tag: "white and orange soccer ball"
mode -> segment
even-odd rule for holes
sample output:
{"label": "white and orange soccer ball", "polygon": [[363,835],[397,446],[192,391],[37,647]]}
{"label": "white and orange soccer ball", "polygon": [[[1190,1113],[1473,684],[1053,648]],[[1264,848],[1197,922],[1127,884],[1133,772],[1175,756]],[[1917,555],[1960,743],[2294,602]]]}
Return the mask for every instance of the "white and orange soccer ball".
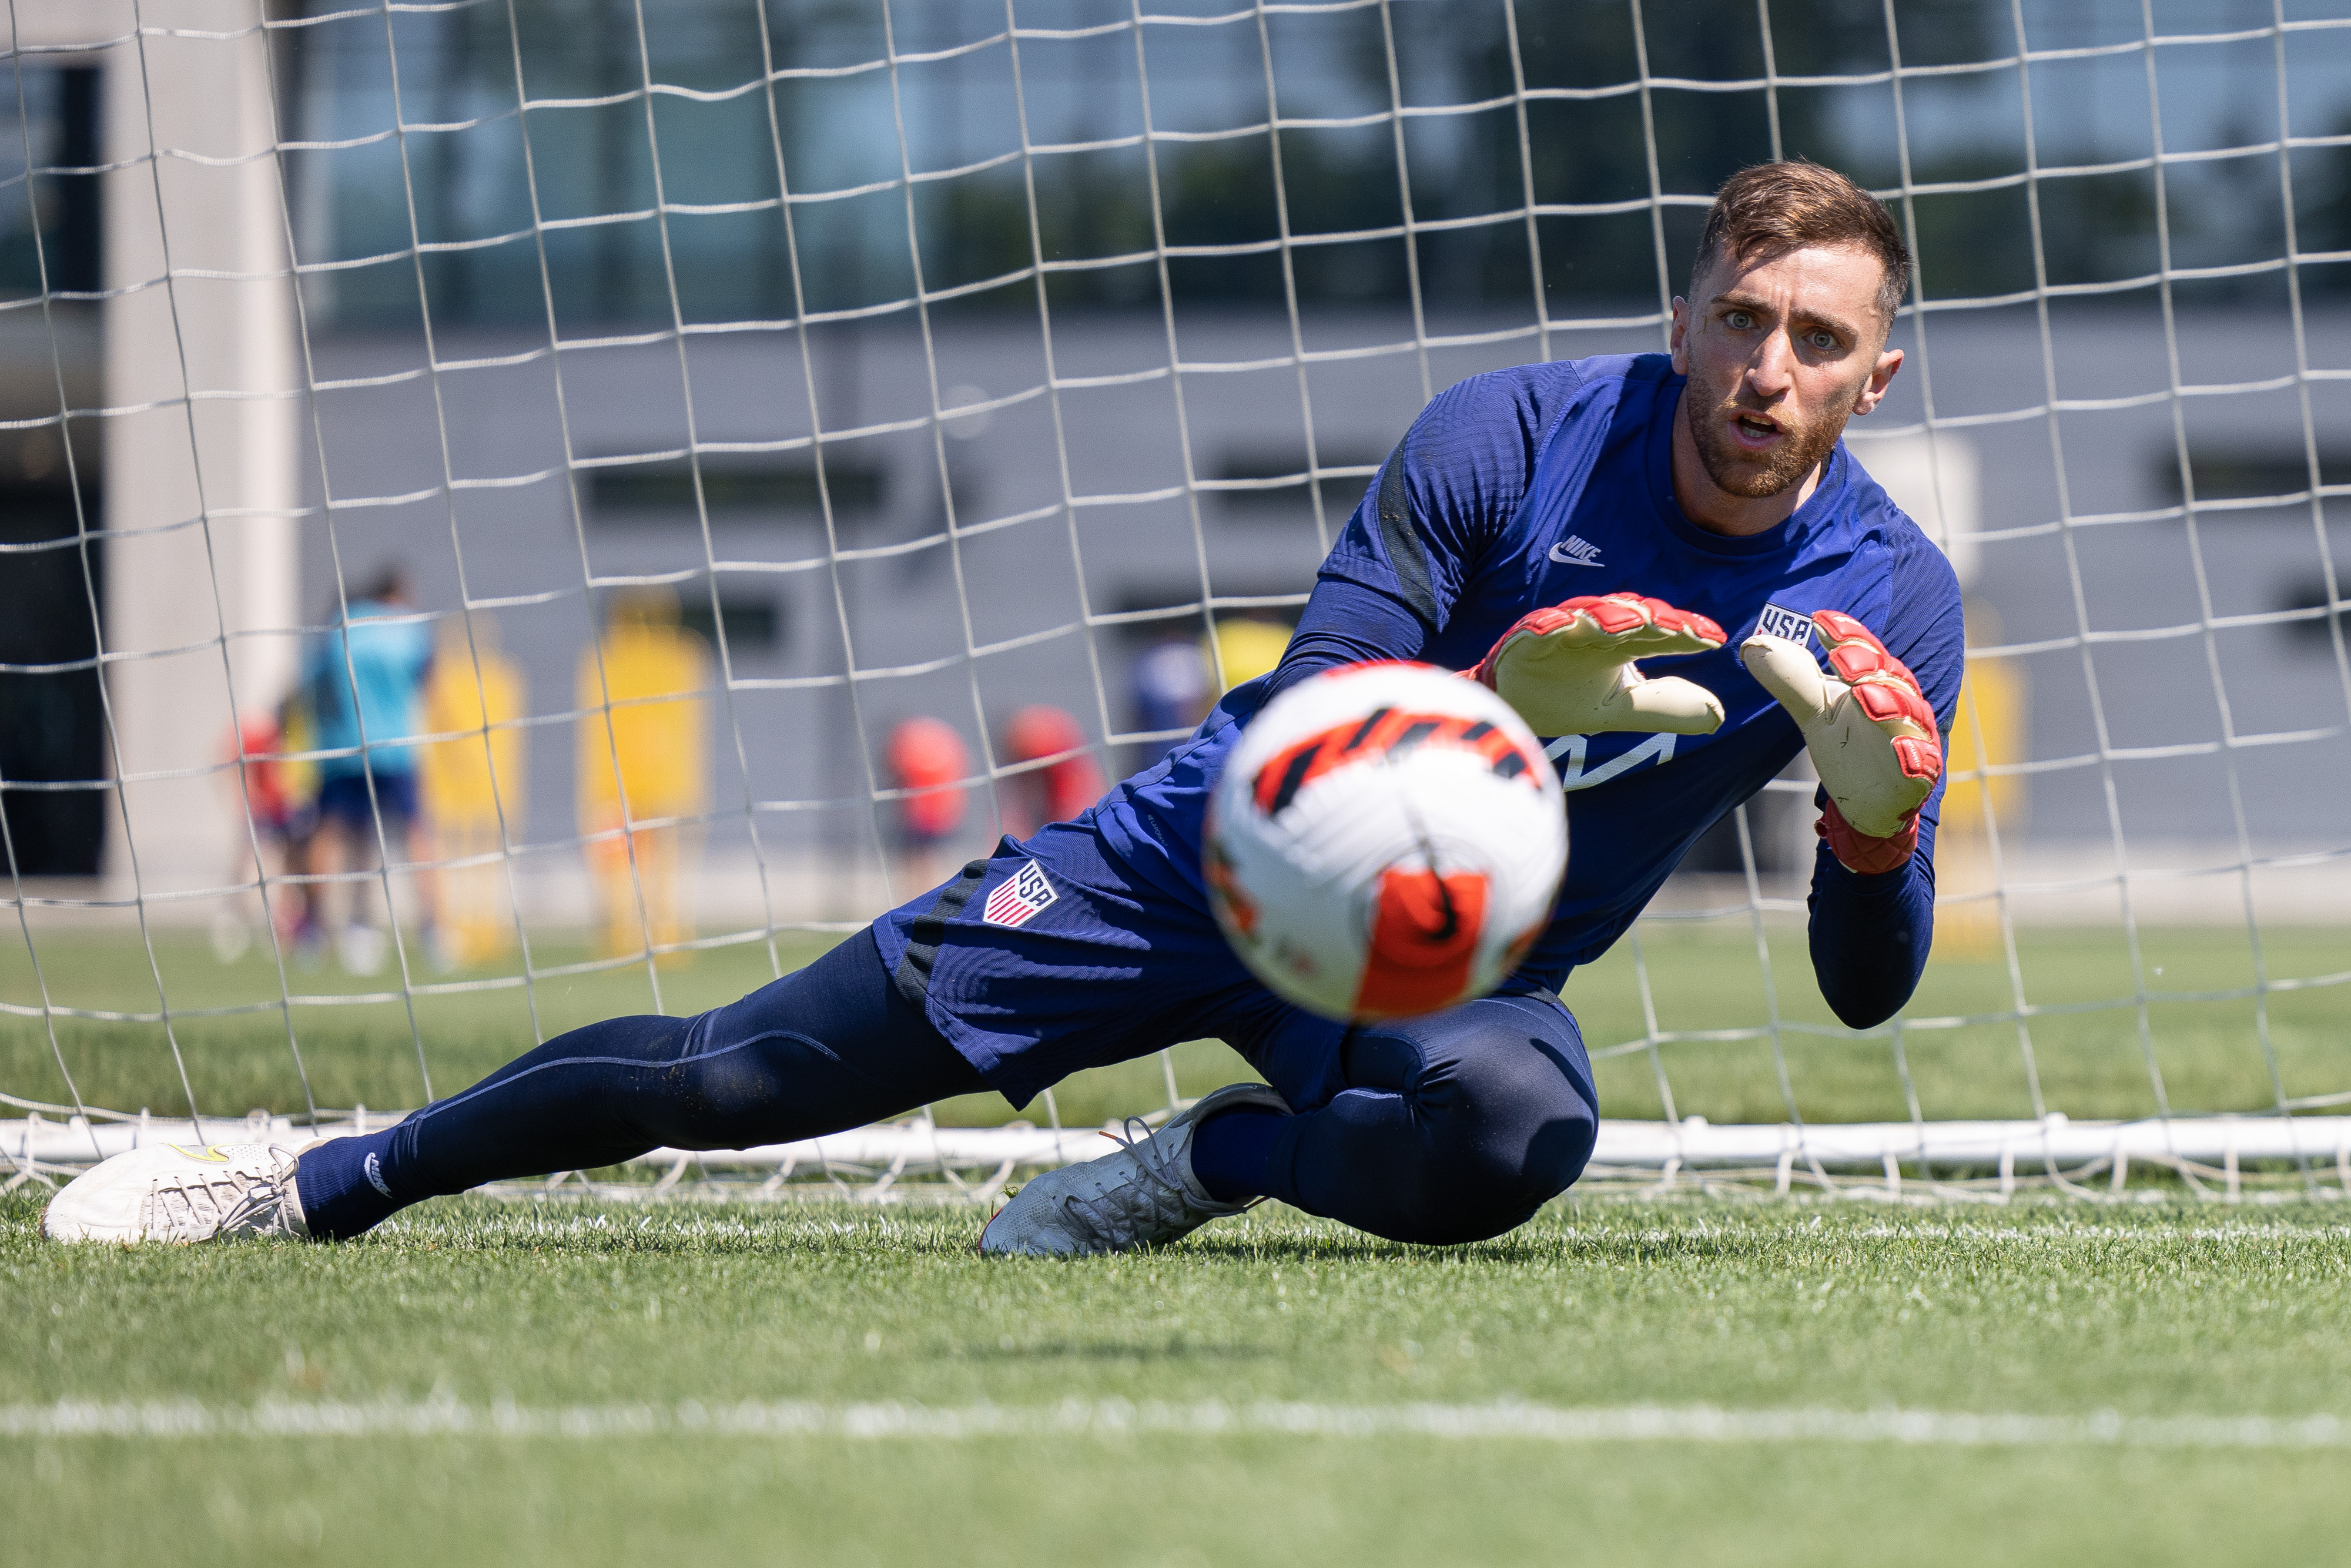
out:
{"label": "white and orange soccer ball", "polygon": [[1315,676],[1281,694],[1255,718],[1233,751],[1212,796],[1206,835],[1206,878],[1215,913],[1228,941],[1257,977],[1287,999],[1332,1019],[1363,1021],[1431,1012],[1482,996],[1500,983],[1548,922],[1566,861],[1567,835],[1562,791],[1537,738],[1498,695],[1475,682],[1429,665],[1387,663],[1349,666]]}

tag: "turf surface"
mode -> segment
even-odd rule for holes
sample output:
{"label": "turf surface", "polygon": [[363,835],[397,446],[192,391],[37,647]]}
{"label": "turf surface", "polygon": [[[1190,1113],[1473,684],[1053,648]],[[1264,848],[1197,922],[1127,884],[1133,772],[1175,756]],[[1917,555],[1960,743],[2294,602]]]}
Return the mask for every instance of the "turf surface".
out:
{"label": "turf surface", "polygon": [[[71,1250],[38,1242],[33,1200],[0,1198],[0,1422],[70,1399],[240,1412],[258,1406],[662,1411],[762,1400],[836,1415],[878,1402],[949,1411],[1052,1412],[1063,1400],[1346,1411],[1721,1407],[1734,1412],[1910,1410],[2120,1418],[2351,1416],[2351,1236],[2338,1206],[2065,1206],[1903,1210],[1855,1205],[1560,1203],[1503,1241],[1445,1251],[1388,1246],[1286,1212],[1258,1212],[1161,1253],[1068,1264],[981,1262],[970,1211],[433,1203],[355,1245]],[[2204,1443],[1605,1440],[1273,1432],[1231,1431],[893,1436],[536,1435],[0,1437],[0,1538],[22,1563],[307,1561],[1244,1563],[1641,1563],[2326,1561],[2340,1555],[2351,1451]]]}
{"label": "turf surface", "polygon": [[[2339,1556],[2351,1448],[2294,1447],[2308,1428],[2212,1427],[2205,1418],[2351,1416],[2351,1215],[2322,1204],[1889,1209],[1855,1205],[1562,1203],[1503,1242],[1445,1252],[1385,1246],[1289,1213],[1260,1211],[1162,1254],[1068,1265],[982,1264],[969,1210],[436,1202],[353,1246],[69,1251],[37,1240],[37,1197],[0,1197],[0,1535],[11,1562],[335,1561],[1196,1563],[1820,1561],[2147,1563]],[[2273,994],[2266,1008],[2179,996],[2247,986],[2255,971],[2241,932],[2144,933],[2145,1009],[2112,1006],[2035,1018],[2029,1039],[2043,1105],[2085,1117],[2151,1112],[2150,1055],[2175,1108],[2256,1109],[2273,1103],[2267,1039],[2290,1095],[2351,1090],[2339,986]],[[1770,1040],[1684,1038],[1649,1052],[1635,965],[1646,966],[1662,1031],[1744,1030],[1769,1015],[1756,942],[1744,927],[1652,926],[1570,982],[1611,1115],[1660,1114],[1659,1065],[1678,1114],[1778,1122],[1787,1110]],[[386,983],[298,971],[293,1030],[318,1104],[413,1105],[423,1096],[418,1051],[444,1094],[562,1028],[654,1005],[641,967],[416,1001],[334,1001]],[[198,938],[166,933],[154,947],[188,1083],[209,1112],[307,1104],[282,1011],[202,1015],[278,994],[267,960],[219,965]],[[1787,1081],[1812,1120],[1907,1117],[1895,1040],[1830,1031],[1795,929],[1774,926],[1768,949],[1784,1020]],[[1899,1047],[1926,1115],[2028,1116],[2038,1108],[2014,1024],[1906,1029]],[[56,1046],[91,1103],[183,1111],[181,1069],[155,1022],[63,1019]],[[139,945],[63,930],[39,934],[47,994],[73,1007],[153,1011],[156,980]],[[2028,932],[2019,956],[2029,998],[2057,1007],[2136,996],[2130,957],[2112,933]],[[665,1011],[723,1002],[820,950],[807,943],[717,949],[659,976]],[[57,1435],[60,1399],[140,1422],[358,1419],[347,1437]],[[1058,1092],[1063,1120],[1081,1124],[1165,1103],[1162,1068],[1151,1060],[1079,1075]],[[2005,961],[1937,959],[1911,1016],[1994,1012],[2011,997]],[[42,1019],[0,1019],[0,1088],[62,1101],[66,1087]],[[1974,1445],[1949,1421],[1896,1442],[1866,1423],[1892,1409],[2064,1419]],[[2325,977],[2347,966],[2339,932],[2265,933],[2269,978]],[[1606,1440],[1461,1433],[1513,1413],[1599,1412],[1621,1429]],[[816,1429],[749,1435],[694,1429],[684,1413],[752,1401]],[[1197,1041],[1174,1053],[1180,1089],[1195,1094],[1247,1071],[1223,1046]],[[1705,1410],[1826,1422],[1807,1437],[1704,1435]],[[875,1408],[999,1426],[872,1434]],[[0,960],[0,999],[31,1005],[41,995],[21,951]],[[1680,1425],[1645,1441],[1620,1436],[1627,1407],[1656,1406]],[[1344,1433],[1420,1407],[1447,1431]],[[999,1121],[1004,1103],[980,1096],[943,1108],[948,1120]],[[1175,1427],[1120,1426],[1119,1411],[1175,1411]],[[543,967],[587,957],[556,940],[535,953]],[[533,1435],[495,1435],[500,1409]]]}
{"label": "turf surface", "polygon": [[[2222,1000],[2195,998],[2252,985],[2257,964],[2243,927],[2143,931],[2138,972],[2116,930],[2023,930],[2017,966],[2027,1001],[2043,1009],[2022,1039],[2015,1022],[1907,1027],[1897,1041],[1911,1079],[1906,1089],[1894,1037],[1837,1030],[1813,986],[1800,925],[1775,922],[1770,930],[1771,993],[1752,932],[1743,919],[1698,925],[1653,923],[1571,978],[1565,993],[1593,1049],[1604,1114],[1627,1117],[1702,1114],[1718,1123],[1788,1120],[1781,1061],[1797,1107],[1813,1121],[1908,1120],[1911,1091],[1927,1118],[2141,1117],[2158,1113],[2157,1081],[2175,1112],[2260,1111],[2275,1105],[2271,1061],[2288,1097],[2351,1092],[2351,1060],[2342,1049],[2351,987],[2338,984]],[[199,935],[163,933],[150,955],[135,939],[36,929],[42,963],[37,981],[22,943],[0,944],[0,1002],[83,1008],[153,1014],[161,990],[172,1001],[178,1060],[161,1023],[77,1019],[34,1018],[0,1016],[0,1091],[60,1104],[71,1100],[60,1058],[87,1104],[184,1115],[189,1087],[207,1114],[422,1103],[427,1067],[435,1093],[459,1090],[542,1038],[614,1013],[696,1010],[731,999],[816,956],[823,937],[706,949],[687,967],[661,971],[659,1008],[643,966],[541,978],[535,985],[421,997],[409,1001],[339,999],[398,990],[393,975],[359,981],[330,968],[290,971],[289,989],[309,1001],[284,1009],[213,1013],[279,997],[277,966],[260,951],[222,966]],[[2006,958],[1937,956],[1906,1016],[1919,1021],[2000,1013],[2013,1007]],[[1166,1103],[1162,1068],[1151,1059],[1079,1075],[1056,1091],[1062,1120],[1081,1126]],[[2351,972],[2351,943],[2340,930],[2265,930],[2259,971],[2273,984]],[[1175,1055],[1180,1090],[1193,1095],[1249,1073],[1221,1044],[1196,1041]],[[1681,1036],[1757,1030],[1776,1007],[1786,1025],[1777,1058],[1770,1038],[1677,1038],[1649,1053],[1636,966],[1646,967],[1659,1030]],[[1014,1113],[998,1099],[983,1095],[944,1107],[943,1121],[987,1124]],[[555,938],[534,946],[542,969],[585,962],[586,950]],[[492,980],[486,970],[419,981]]]}

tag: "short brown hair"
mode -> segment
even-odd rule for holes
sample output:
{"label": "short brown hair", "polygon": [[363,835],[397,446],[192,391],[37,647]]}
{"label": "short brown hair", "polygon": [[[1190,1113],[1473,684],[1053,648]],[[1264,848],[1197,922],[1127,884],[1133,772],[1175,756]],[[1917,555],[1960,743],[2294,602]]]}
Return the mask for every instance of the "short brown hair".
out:
{"label": "short brown hair", "polygon": [[1750,165],[1730,177],[1718,191],[1701,237],[1691,274],[1691,287],[1719,260],[1751,263],[1809,246],[1850,246],[1866,251],[1880,262],[1884,274],[1876,303],[1889,326],[1908,289],[1911,256],[1890,214],[1881,203],[1841,173],[1803,159]]}

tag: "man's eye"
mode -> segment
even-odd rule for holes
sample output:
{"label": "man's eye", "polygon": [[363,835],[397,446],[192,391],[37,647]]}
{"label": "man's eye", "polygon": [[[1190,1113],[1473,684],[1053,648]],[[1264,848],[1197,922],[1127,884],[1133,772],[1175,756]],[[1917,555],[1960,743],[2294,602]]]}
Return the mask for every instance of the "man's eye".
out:
{"label": "man's eye", "polygon": [[1728,313],[1724,318],[1726,324],[1735,329],[1744,330],[1752,325],[1753,319],[1750,314],[1742,310],[1734,310]]}
{"label": "man's eye", "polygon": [[1834,350],[1837,346],[1837,340],[1833,334],[1823,330],[1810,334],[1808,340],[1815,349],[1823,351]]}

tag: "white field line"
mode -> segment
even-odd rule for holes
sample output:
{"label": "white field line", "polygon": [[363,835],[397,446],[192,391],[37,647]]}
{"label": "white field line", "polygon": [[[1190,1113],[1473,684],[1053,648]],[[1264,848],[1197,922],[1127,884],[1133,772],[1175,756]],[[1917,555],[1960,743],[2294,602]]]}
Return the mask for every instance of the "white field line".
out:
{"label": "white field line", "polygon": [[1729,1409],[1703,1405],[1559,1407],[1522,1404],[1344,1406],[1277,1402],[1181,1404],[1071,1399],[1050,1405],[931,1406],[914,1404],[685,1403],[537,1407],[450,1401],[280,1402],[220,1406],[192,1401],[71,1401],[0,1406],[0,1438],[127,1438],[468,1437],[593,1440],[692,1436],[963,1441],[1005,1437],[1163,1436],[1206,1438],[1264,1435],[1306,1437],[1527,1441],[1568,1444],[1651,1441],[1740,1444],[1800,1441],[1980,1448],[2113,1447],[2187,1449],[2351,1448],[2351,1420],[2326,1414],[2301,1416],[2126,1416],[2110,1411],[2081,1416],[1953,1413],[1891,1408],[1858,1411],[1817,1407]]}

